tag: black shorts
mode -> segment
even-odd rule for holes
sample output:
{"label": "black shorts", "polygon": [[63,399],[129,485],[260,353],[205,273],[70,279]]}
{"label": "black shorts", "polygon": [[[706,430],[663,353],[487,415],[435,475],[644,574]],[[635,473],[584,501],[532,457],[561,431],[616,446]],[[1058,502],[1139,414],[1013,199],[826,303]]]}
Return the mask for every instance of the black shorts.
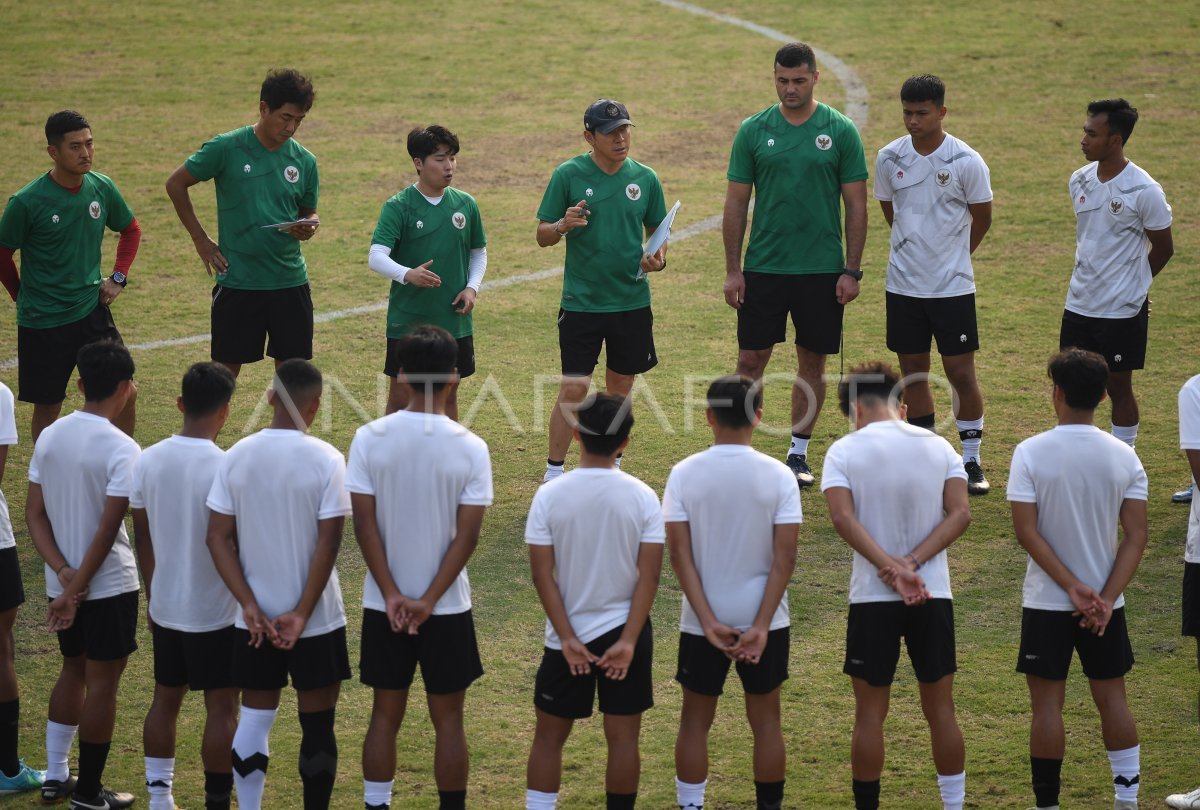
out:
{"label": "black shorts", "polygon": [[1122,677],[1133,668],[1134,660],[1123,607],[1114,611],[1103,637],[1079,626],[1080,619],[1069,612],[1023,608],[1020,648],[1017,665],[1018,672],[1051,680],[1065,680],[1068,674],[1073,652],[1077,650],[1084,673],[1089,679],[1100,680]]}
{"label": "black shorts", "polygon": [[311,359],[313,339],[313,306],[309,284],[273,290],[248,290],[214,286],[212,293],[211,322],[211,359],[217,362],[236,364],[252,363],[264,358],[264,340],[267,355],[278,361],[296,358]]}
{"label": "black shorts", "polygon": [[1200,638],[1200,564],[1194,563],[1185,563],[1185,567],[1182,591],[1182,635]]}
{"label": "black shorts", "polygon": [[[681,632],[675,680],[690,691],[707,696],[721,696],[731,662],[725,654],[713,646],[705,636]],[[767,694],[778,688],[788,677],[788,660],[790,648],[790,628],[785,627],[769,631],[767,643],[759,662],[755,665],[736,661],[736,670],[746,694]]]}
{"label": "black shorts", "polygon": [[883,687],[892,685],[900,653],[900,642],[903,637],[917,680],[922,683],[933,683],[957,671],[952,600],[938,597],[918,606],[906,606],[900,601],[854,603],[850,605],[847,627],[844,673],[864,680],[873,687]]}
{"label": "black shorts", "polygon": [[0,612],[5,612],[21,605],[25,600],[19,556],[15,546],[0,550]]}
{"label": "black shorts", "polygon": [[[622,715],[640,714],[653,706],[653,690],[652,667],[653,646],[651,625],[648,618],[635,645],[633,660],[624,681],[610,680],[601,670],[594,668],[587,675],[572,675],[561,650],[546,648],[535,681],[535,706],[550,715],[570,719],[580,719],[592,716],[594,699],[598,692],[599,709],[603,714]],[[619,638],[624,629],[622,625],[587,643],[587,648],[599,658]]]}
{"label": "black shorts", "polygon": [[[456,363],[456,369],[460,378],[465,378],[474,374],[476,369],[473,336],[469,335],[464,337],[456,339],[458,347],[458,355]],[[398,351],[400,339],[388,338],[384,370],[383,374],[394,379],[400,370]]]}
{"label": "black shorts", "polygon": [[1143,304],[1137,315],[1124,319],[1098,318],[1080,315],[1064,309],[1060,332],[1060,348],[1077,347],[1101,354],[1107,362],[1110,371],[1120,372],[1144,369],[1148,338],[1149,299]]}
{"label": "black shorts", "polygon": [[101,661],[112,661],[124,658],[138,649],[136,634],[139,609],[139,595],[136,590],[114,596],[86,601],[79,605],[73,625],[66,630],[57,632],[60,651],[64,658],[83,656],[90,660]]}
{"label": "black shorts", "polygon": [[47,405],[60,403],[65,399],[67,387],[76,364],[78,352],[86,344],[107,339],[121,343],[121,336],[114,323],[109,307],[98,303],[89,315],[75,322],[45,329],[30,328],[18,325],[18,400],[29,403]]}
{"label": "black shorts", "polygon": [[195,691],[230,688],[234,686],[233,669],[235,630],[233,626],[205,632],[185,632],[156,625],[152,627],[155,683],[167,687],[179,687],[186,686]]}
{"label": "black shorts", "polygon": [[813,353],[829,355],[840,353],[842,322],[844,306],[836,301],[836,287],[842,273],[800,274],[777,274],[748,271],[744,273],[745,285],[744,299],[737,316],[738,347],[742,350],[762,350],[770,348],[786,339],[787,317],[790,313],[796,334],[795,344]]}
{"label": "black shorts", "polygon": [[324,688],[351,678],[345,626],[324,634],[300,638],[291,650],[280,650],[265,639],[258,648],[249,645],[250,635],[246,629],[235,628],[234,653],[234,683],[238,688],[265,691],[282,689],[287,685],[289,674],[294,688],[299,691]]}
{"label": "black shorts", "polygon": [[393,632],[385,612],[364,608],[360,654],[360,679],[364,685],[379,689],[407,690],[413,682],[416,669],[419,663],[426,693],[435,695],[452,694],[463,690],[484,674],[471,611],[447,615],[432,615],[420,626],[417,635]]}
{"label": "black shorts", "polygon": [[936,338],[938,352],[944,356],[953,356],[978,351],[979,341],[974,294],[940,298],[921,298],[886,292],[886,347],[897,354],[926,354],[930,352],[932,339]]}
{"label": "black shorts", "polygon": [[615,373],[630,376],[646,372],[658,364],[653,335],[653,315],[650,307],[619,312],[594,313],[559,310],[558,319],[561,371],[564,376],[590,376],[597,365],[602,344],[605,348],[607,369]]}

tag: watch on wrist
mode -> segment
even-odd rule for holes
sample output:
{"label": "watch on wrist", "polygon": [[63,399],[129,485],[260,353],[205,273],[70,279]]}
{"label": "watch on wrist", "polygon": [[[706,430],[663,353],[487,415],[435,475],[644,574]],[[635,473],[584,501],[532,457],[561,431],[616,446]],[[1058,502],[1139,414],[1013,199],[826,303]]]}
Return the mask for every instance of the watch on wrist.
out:
{"label": "watch on wrist", "polygon": [[126,287],[128,279],[126,273],[119,271],[114,271],[109,279],[123,288]]}
{"label": "watch on wrist", "polygon": [[861,281],[864,275],[862,269],[856,269],[844,268],[842,274],[849,276],[857,281]]}

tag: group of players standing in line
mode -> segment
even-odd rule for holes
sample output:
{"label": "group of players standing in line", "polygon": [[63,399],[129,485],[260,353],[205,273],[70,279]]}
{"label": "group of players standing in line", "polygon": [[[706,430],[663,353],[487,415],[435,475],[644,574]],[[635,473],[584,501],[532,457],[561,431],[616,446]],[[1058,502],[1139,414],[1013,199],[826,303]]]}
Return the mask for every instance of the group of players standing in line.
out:
{"label": "group of players standing in line", "polygon": [[[36,789],[81,809],[128,807],[134,796],[102,788],[120,675],[136,643],[138,572],[122,520],[130,504],[154,638],[156,694],[143,731],[151,809],[173,808],[174,725],[187,689],[204,690],[208,715],[203,746],[206,807],[259,807],[269,760],[268,735],[288,676],[298,693],[304,807],[328,806],[337,762],[333,709],[350,667],[334,560],[348,513],[367,564],[360,677],[375,693],[363,754],[365,806],[390,805],[397,733],[419,663],[436,734],[435,774],[442,808],[465,806],[468,759],[462,720],[465,690],[481,673],[465,569],[493,491],[486,443],[457,424],[456,382],[474,371],[471,313],[486,267],[486,242],[476,201],[451,186],[459,141],[442,126],[414,130],[407,141],[419,179],[385,203],[369,250],[369,268],[391,280],[385,371],[393,379],[387,416],[358,430],[349,457],[306,433],[320,405],[321,375],[312,364],[312,303],[301,246],[319,227],[317,160],[292,138],[315,98],[310,81],[287,69],[263,82],[258,123],[213,138],[171,175],[166,189],[210,274],[214,272],[212,363],[193,366],[182,381],[183,431],[141,453],[133,441],[134,369],[107,308],[125,287],[141,231],[111,180],[91,171],[91,129],[77,112],[56,113],[46,124],[53,169],[11,198],[0,222],[0,278],[18,304],[19,398],[34,405],[27,526],[45,565],[51,629],[57,631],[64,665],[49,706],[46,773],[16,760],[17,701],[10,628],[23,595],[11,530],[0,540],[7,652],[0,692],[0,790]],[[647,273],[666,268],[665,249],[644,257],[641,245],[667,214],[655,172],[629,157],[631,122],[625,105],[602,98],[583,117],[589,151],[556,168],[538,211],[538,244],[568,243],[559,324],[562,382],[551,425],[545,481],[531,504],[526,533],[535,585],[548,617],[535,692],[537,726],[528,766],[527,808],[555,807],[567,734],[598,697],[609,745],[607,807],[633,807],[637,793],[640,714],[651,705],[649,616],[666,542],[684,594],[677,677],[684,695],[676,758],[679,807],[704,806],[708,733],[731,661],[745,686],[758,808],[782,806],[785,753],[778,700],[788,661],[787,585],[794,565],[801,489],[814,485],[807,444],[825,396],[824,359],[840,349],[842,308],[858,295],[866,227],[866,156],[853,122],[813,98],[819,75],[810,47],[794,42],[775,53],[776,104],[743,122],[733,144],[725,209],[726,301],[738,311],[738,373],[713,382],[708,399],[714,446],[674,466],[663,498],[618,469],[633,420],[626,397],[636,376],[656,365]],[[857,701],[852,761],[855,808],[877,808],[889,690],[903,637],[917,672],[944,808],[961,809],[965,792],[963,740],[953,712],[954,635],[945,550],[969,525],[968,496],[989,490],[978,456],[984,416],[973,360],[978,344],[970,257],[991,225],[990,174],[978,154],[943,130],[945,86],[935,76],[913,76],[900,90],[907,134],[879,151],[874,189],[892,232],[887,279],[887,340],[901,373],[877,362],[854,369],[839,387],[840,406],[859,428],[827,449],[821,482],[835,528],[854,550],[845,664]],[[1076,262],[1051,375],[1059,427],[1020,444],[1007,488],[1017,537],[1030,554],[1018,671],[1026,673],[1032,701],[1031,766],[1038,808],[1056,807],[1063,750],[1061,711],[1071,650],[1078,649],[1103,721],[1118,810],[1136,806],[1139,767],[1136,729],[1125,702],[1123,677],[1133,663],[1121,598],[1146,543],[1146,476],[1132,449],[1138,418],[1130,378],[1144,362],[1149,283],[1171,257],[1171,214],[1160,186],[1122,153],[1138,114],[1122,99],[1090,104],[1081,148],[1090,162],[1069,183],[1079,225]],[[796,329],[797,382],[792,395],[793,435],[785,465],[748,446],[761,412],[761,377],[790,314]],[[241,365],[264,357],[276,359],[272,425],[222,452],[215,446]],[[957,398],[962,455],[928,429],[936,425],[927,377],[933,338]],[[1185,634],[1200,633],[1200,529],[1193,506],[1185,597]],[[1181,393],[1181,434],[1194,470],[1200,468],[1200,376]],[[211,240],[192,209],[188,188],[215,179],[219,240]],[[101,278],[99,243],[105,227],[121,232],[114,273]],[[55,422],[76,365],[85,407]],[[0,396],[0,447],[16,442],[11,393]],[[1091,424],[1106,391],[1113,402],[1113,438]],[[606,395],[586,397],[601,348],[606,349]],[[562,474],[572,437],[581,441],[579,469]],[[1173,807],[1200,807],[1197,791],[1168,798]],[[80,737],[78,778],[67,767],[75,733]],[[742,253],[751,195],[756,209],[748,248]]]}

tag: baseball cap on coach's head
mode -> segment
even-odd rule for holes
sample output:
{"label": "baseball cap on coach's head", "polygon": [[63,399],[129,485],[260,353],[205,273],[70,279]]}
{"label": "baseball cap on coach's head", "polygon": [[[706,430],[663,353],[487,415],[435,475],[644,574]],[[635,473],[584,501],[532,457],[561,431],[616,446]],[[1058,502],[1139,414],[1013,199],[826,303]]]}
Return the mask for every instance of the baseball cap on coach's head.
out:
{"label": "baseball cap on coach's head", "polygon": [[608,99],[599,99],[591,104],[585,112],[584,119],[585,130],[602,134],[607,134],[619,127],[625,125],[632,125],[627,108],[620,102]]}

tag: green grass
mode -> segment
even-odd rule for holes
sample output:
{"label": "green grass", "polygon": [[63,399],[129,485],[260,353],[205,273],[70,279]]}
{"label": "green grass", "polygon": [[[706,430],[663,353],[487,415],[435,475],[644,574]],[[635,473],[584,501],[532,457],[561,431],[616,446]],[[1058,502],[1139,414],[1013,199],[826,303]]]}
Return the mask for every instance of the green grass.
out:
{"label": "green grass", "polygon": [[[51,2],[4,5],[5,46],[0,51],[0,192],[10,194],[47,167],[40,128],[47,114],[70,105],[90,117],[97,140],[96,169],[114,177],[143,225],[144,243],[115,317],[129,343],[206,333],[209,282],[161,187],[167,175],[208,136],[253,121],[258,83],[269,65],[293,64],[314,75],[319,97],[299,137],[321,160],[323,228],[306,247],[318,312],[383,300],[387,287],[364,262],[380,204],[413,176],[402,136],[415,124],[440,122],[459,132],[463,145],[456,184],[478,197],[487,230],[492,281],[561,264],[562,250],[536,248],[533,216],[552,167],[585,147],[579,135],[581,110],[598,95],[623,99],[637,122],[632,155],[658,169],[669,201],[682,198],[681,227],[720,212],[729,145],[739,120],[774,101],[769,72],[775,42],[647,1],[584,5],[486,0],[465,7],[369,2],[299,6],[268,0],[252,7],[163,1],[102,10]],[[1176,211],[1176,257],[1155,286],[1148,368],[1135,377],[1142,405],[1141,454],[1151,479],[1149,550],[1128,595],[1137,664],[1128,682],[1142,737],[1144,807],[1195,784],[1196,672],[1192,642],[1179,638],[1179,584],[1186,513],[1166,500],[1188,477],[1176,440],[1175,392],[1194,372],[1200,293],[1188,277],[1200,240],[1188,201],[1197,188],[1190,153],[1200,87],[1195,73],[1200,9],[1185,2],[949,4],[796,4],[787,0],[727,0],[714,8],[806,39],[851,64],[870,89],[867,156],[901,132],[896,92],[908,74],[934,71],[949,83],[948,129],[978,149],[992,167],[996,221],[976,260],[983,348],[977,359],[988,405],[984,461],[996,492],[972,502],[975,522],[951,553],[959,626],[958,706],[968,750],[968,807],[1027,806],[1027,698],[1014,666],[1024,559],[1012,536],[1003,490],[1012,446],[1053,423],[1043,365],[1055,342],[1074,246],[1066,179],[1082,162],[1076,143],[1085,105],[1093,96],[1126,95],[1143,113],[1128,153],[1163,184]],[[536,378],[557,371],[554,318],[560,282],[550,279],[483,293],[477,313],[479,372],[460,392],[464,414],[490,378],[513,409],[514,422],[489,395],[472,425],[492,446],[497,494],[470,570],[487,675],[468,695],[473,807],[518,806],[533,717],[530,691],[540,651],[542,616],[527,574],[522,522],[543,466],[551,386],[537,408]],[[792,676],[784,691],[791,805],[819,808],[849,805],[849,742],[854,703],[840,667],[850,552],[831,529],[821,498],[809,493],[791,599],[794,622]],[[644,378],[664,419],[642,398],[627,468],[660,491],[671,464],[709,442],[697,409],[684,407],[689,382],[731,370],[734,318],[720,296],[723,265],[719,234],[712,232],[673,246],[670,271],[653,279],[660,366]],[[23,444],[12,451],[5,487],[16,521],[29,601],[17,618],[17,662],[23,690],[23,753],[41,764],[45,705],[60,659],[43,626],[41,568],[23,527],[29,410],[17,411]],[[378,312],[322,324],[317,328],[316,361],[348,396],[332,392],[315,432],[345,450],[364,412],[378,414],[384,318]],[[680,697],[672,677],[679,590],[668,572],[656,604],[656,701],[643,724],[642,807],[673,806],[672,749]],[[886,807],[917,808],[936,804],[928,742],[911,673],[902,666],[894,693],[884,791]],[[1102,807],[1111,793],[1098,724],[1082,676],[1074,672],[1068,691],[1064,805]],[[206,343],[139,352],[139,441],[146,446],[176,429],[175,393],[184,366],[207,355]],[[123,682],[116,740],[105,780],[119,789],[143,784],[139,727],[151,692],[150,647],[145,634]],[[751,805],[748,736],[733,683],[712,737],[711,808]],[[872,208],[863,297],[846,312],[846,362],[883,356],[883,286],[887,239],[882,217]],[[433,808],[432,735],[418,687],[399,742],[396,806]],[[334,806],[351,809],[361,803],[360,746],[370,705],[369,692],[351,680],[339,705],[340,771]],[[563,807],[601,806],[603,736],[596,721],[579,724],[565,756]],[[299,733],[290,695],[275,730],[267,806],[290,805]],[[199,700],[192,697],[181,723],[176,797],[185,808],[200,805]],[[224,445],[246,431],[270,373],[263,363],[245,370]],[[363,565],[349,534],[339,561],[355,651]],[[814,438],[816,458],[848,425],[828,409]],[[767,424],[786,425],[786,382],[768,387]],[[0,361],[16,354],[12,315],[0,319]],[[844,91],[826,70],[817,95],[837,107]],[[216,232],[211,189],[194,193],[203,222]],[[764,431],[755,444],[775,455],[786,441]],[[787,372],[789,351],[783,347],[770,372]],[[0,374],[15,389],[15,369]]]}

